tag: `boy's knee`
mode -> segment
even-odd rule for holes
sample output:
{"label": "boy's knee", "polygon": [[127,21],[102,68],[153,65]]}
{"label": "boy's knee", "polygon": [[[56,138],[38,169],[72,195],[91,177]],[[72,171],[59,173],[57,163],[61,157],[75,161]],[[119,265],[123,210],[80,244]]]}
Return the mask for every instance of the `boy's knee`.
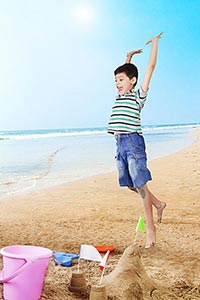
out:
{"label": "boy's knee", "polygon": [[138,188],[137,189],[137,190],[139,194],[142,198],[143,200],[146,196],[146,190],[145,186],[143,186]]}

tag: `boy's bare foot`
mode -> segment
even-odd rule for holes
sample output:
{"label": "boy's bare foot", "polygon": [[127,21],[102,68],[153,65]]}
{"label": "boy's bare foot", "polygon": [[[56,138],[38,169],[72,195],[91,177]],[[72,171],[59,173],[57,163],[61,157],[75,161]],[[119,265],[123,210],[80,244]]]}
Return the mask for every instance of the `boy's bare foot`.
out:
{"label": "boy's bare foot", "polygon": [[157,208],[157,223],[160,224],[162,220],[162,216],[164,208],[166,207],[166,203],[165,202],[161,202],[160,206],[161,207]]}
{"label": "boy's bare foot", "polygon": [[156,228],[155,225],[153,229],[148,229],[148,231],[146,233],[146,242],[145,249],[146,249],[150,248],[154,246],[156,241]]}

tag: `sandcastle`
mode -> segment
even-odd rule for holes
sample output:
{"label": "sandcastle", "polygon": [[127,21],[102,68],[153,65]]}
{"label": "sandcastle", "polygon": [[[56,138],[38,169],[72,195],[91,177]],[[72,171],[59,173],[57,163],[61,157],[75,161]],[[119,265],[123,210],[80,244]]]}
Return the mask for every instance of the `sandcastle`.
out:
{"label": "sandcastle", "polygon": [[151,299],[153,293],[159,288],[157,284],[149,277],[144,268],[141,261],[140,249],[135,249],[135,245],[131,245],[126,248],[117,265],[113,271],[108,275],[104,277],[103,282],[106,288],[107,293],[109,300],[140,300],[147,299],[147,295]]}
{"label": "sandcastle", "polygon": [[85,279],[76,277],[81,275],[79,274],[75,274],[72,276],[71,285],[68,289],[72,292],[86,293],[86,289],[89,294],[89,300],[148,300],[146,299],[163,300],[176,299],[173,295],[169,288],[162,286],[148,275],[142,263],[141,256],[141,248],[136,248],[134,243],[126,248],[123,254],[119,260],[115,268],[110,274],[103,277],[101,284],[94,286],[90,286],[90,290],[86,285]]}

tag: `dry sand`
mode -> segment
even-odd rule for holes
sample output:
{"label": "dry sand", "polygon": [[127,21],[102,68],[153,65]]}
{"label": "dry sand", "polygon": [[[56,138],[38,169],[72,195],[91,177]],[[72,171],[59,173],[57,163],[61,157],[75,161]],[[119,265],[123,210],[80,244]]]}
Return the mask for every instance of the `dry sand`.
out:
{"label": "dry sand", "polygon": [[[103,174],[41,191],[37,191],[24,195],[19,195],[0,202],[1,217],[0,224],[0,247],[17,244],[28,245],[36,245],[50,248],[54,251],[61,251],[71,253],[79,253],[80,244],[100,245],[101,244],[114,245],[115,249],[110,258],[106,270],[107,275],[113,270],[125,248],[133,242],[135,230],[139,216],[143,215],[143,208],[137,195],[125,188],[119,188],[117,181],[117,172],[113,173]],[[200,131],[196,130],[197,139],[192,145],[173,155],[152,161],[149,164],[153,177],[153,181],[149,183],[149,187],[158,198],[167,203],[162,223],[157,226],[157,244],[152,248],[145,251],[145,232],[138,232],[137,247],[141,249],[141,259],[147,274],[163,288],[161,293],[155,298],[150,296],[142,299],[200,299],[200,191]],[[77,269],[76,263],[71,267],[56,266],[52,258],[47,272],[41,300],[55,300],[86,299],[82,296],[78,297],[69,292],[68,288],[72,272]],[[96,263],[83,261],[81,265],[82,270],[86,272],[87,285],[95,284],[99,281],[101,273]],[[2,285],[0,285],[0,300],[2,296]]]}

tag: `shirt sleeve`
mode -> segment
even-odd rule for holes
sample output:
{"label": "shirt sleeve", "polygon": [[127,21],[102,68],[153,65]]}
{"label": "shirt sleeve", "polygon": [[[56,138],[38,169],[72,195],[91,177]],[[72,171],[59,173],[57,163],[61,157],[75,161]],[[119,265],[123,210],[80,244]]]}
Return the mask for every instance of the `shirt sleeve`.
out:
{"label": "shirt sleeve", "polygon": [[147,93],[143,91],[142,87],[140,87],[137,91],[137,101],[139,106],[139,110],[141,113],[142,108],[143,108],[147,98]]}

